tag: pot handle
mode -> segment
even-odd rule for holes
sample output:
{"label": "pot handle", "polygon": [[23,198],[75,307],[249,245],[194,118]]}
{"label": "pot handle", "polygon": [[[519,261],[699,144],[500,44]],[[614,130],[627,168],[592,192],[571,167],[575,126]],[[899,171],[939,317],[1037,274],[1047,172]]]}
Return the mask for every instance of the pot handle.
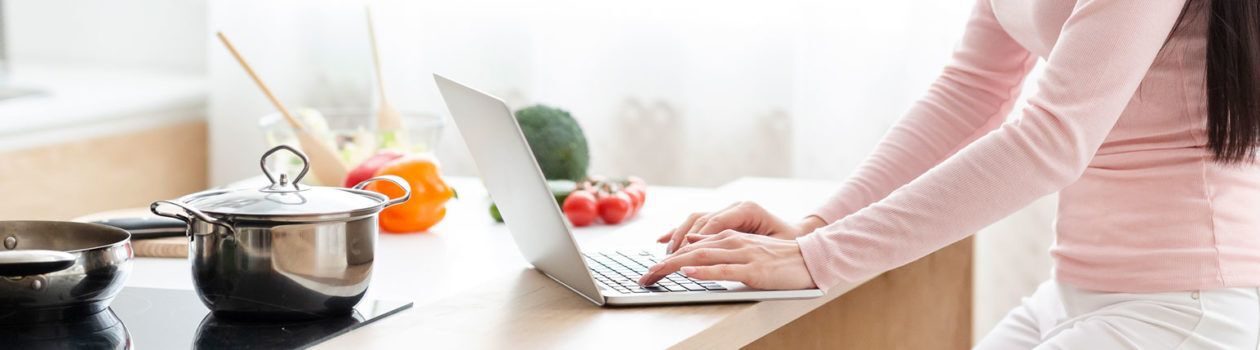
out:
{"label": "pot handle", "polygon": [[357,190],[361,190],[372,182],[379,181],[385,181],[390,182],[406,191],[402,196],[390,200],[386,202],[385,207],[388,207],[405,202],[410,199],[412,193],[410,185],[408,182],[400,177],[392,175],[383,175],[365,180],[355,185],[353,188]]}
{"label": "pot handle", "polygon": [[40,250],[9,250],[0,252],[0,276],[11,277],[39,275],[63,270],[74,265],[76,261],[76,256],[62,251]]}
{"label": "pot handle", "polygon": [[[209,216],[199,210],[193,208],[178,201],[170,201],[164,200],[151,203],[150,211],[157,215],[177,219],[185,222],[191,225],[191,218],[194,217],[209,224],[222,227],[234,233],[233,227],[229,225],[221,220]],[[160,207],[165,204],[174,206],[179,208],[183,211],[182,215],[179,213],[171,213],[160,210]]]}

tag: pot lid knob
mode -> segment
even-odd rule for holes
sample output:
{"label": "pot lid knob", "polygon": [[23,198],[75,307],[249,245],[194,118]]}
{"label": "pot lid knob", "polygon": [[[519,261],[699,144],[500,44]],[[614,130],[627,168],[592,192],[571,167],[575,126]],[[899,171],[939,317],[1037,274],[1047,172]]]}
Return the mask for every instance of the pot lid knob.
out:
{"label": "pot lid knob", "polygon": [[[270,149],[261,156],[260,161],[260,169],[272,184],[260,190],[266,192],[290,192],[303,191],[299,184],[302,178],[308,173],[310,166],[308,157],[302,152],[288,145],[280,145]],[[286,173],[280,173],[278,178],[269,171],[266,164],[266,160],[273,154],[281,150],[288,151],[296,156],[301,160],[302,168],[296,177],[290,182]],[[285,188],[291,185],[291,189]]]}

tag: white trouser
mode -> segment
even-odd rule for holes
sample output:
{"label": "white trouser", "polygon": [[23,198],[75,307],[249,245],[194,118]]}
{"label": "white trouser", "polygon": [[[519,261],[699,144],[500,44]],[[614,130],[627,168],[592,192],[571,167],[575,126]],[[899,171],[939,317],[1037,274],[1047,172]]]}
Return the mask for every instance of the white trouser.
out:
{"label": "white trouser", "polygon": [[1044,283],[1029,297],[1007,314],[999,324],[976,345],[976,349],[1255,349],[1260,349],[1260,288],[1233,288],[1197,291],[1158,293],[1114,293],[1083,290],[1052,281]]}

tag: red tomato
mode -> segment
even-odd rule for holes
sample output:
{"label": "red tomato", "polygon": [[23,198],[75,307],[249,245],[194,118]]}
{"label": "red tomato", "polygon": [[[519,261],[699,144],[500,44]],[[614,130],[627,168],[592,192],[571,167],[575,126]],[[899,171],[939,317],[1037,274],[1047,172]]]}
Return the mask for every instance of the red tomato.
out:
{"label": "red tomato", "polygon": [[598,214],[598,209],[595,196],[591,192],[583,191],[575,191],[565,198],[562,208],[565,215],[574,226],[579,227],[587,226],[594,222]]}
{"label": "red tomato", "polygon": [[638,210],[641,206],[641,200],[637,191],[627,188],[621,190],[620,193],[625,193],[631,201],[631,210],[630,217],[637,215]]}
{"label": "red tomato", "polygon": [[644,189],[632,186],[633,187],[628,187],[622,190],[632,199],[634,205],[634,209],[635,213],[643,206],[645,199],[645,191]]}
{"label": "red tomato", "polygon": [[640,199],[638,205],[641,207],[646,200],[646,196],[647,186],[646,182],[642,178],[631,176],[627,178],[628,185],[626,187],[629,189],[633,189],[638,190]]}
{"label": "red tomato", "polygon": [[629,217],[633,209],[633,203],[629,196],[623,192],[619,192],[612,194],[604,194],[597,201],[599,215],[606,224],[617,224],[623,221]]}

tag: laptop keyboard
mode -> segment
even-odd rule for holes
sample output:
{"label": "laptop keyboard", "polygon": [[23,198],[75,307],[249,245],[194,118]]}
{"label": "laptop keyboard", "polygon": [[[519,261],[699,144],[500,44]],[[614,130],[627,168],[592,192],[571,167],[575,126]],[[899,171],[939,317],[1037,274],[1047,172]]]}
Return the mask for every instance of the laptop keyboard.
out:
{"label": "laptop keyboard", "polygon": [[642,275],[646,273],[649,267],[659,262],[661,258],[648,251],[616,251],[618,252],[583,253],[590,268],[596,280],[605,288],[627,294],[636,293],[652,293],[722,291],[727,289],[715,282],[696,280],[691,279],[679,273],[673,273],[651,286],[639,286],[637,282]]}

